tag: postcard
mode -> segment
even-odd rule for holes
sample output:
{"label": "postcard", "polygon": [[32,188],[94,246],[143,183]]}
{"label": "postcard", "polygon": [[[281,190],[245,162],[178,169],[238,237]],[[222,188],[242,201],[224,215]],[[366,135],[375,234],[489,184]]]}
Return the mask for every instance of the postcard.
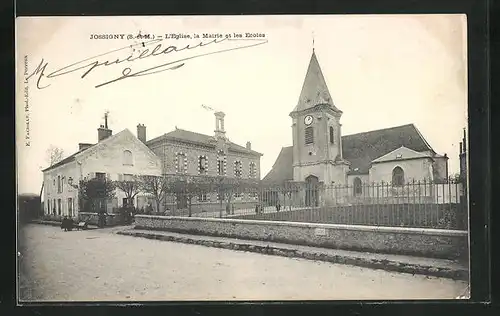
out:
{"label": "postcard", "polygon": [[412,15],[85,16],[19,17],[16,21],[16,135],[18,211],[18,304],[66,302],[228,301],[381,300],[460,299],[470,296],[469,277],[467,82],[467,16],[456,14]]}

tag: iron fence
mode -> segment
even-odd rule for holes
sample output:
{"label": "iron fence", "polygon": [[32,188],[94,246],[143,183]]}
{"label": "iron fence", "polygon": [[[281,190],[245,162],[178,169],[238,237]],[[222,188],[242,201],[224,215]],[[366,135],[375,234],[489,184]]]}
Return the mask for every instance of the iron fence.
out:
{"label": "iron fence", "polygon": [[385,182],[353,185],[312,185],[304,183],[287,183],[280,185],[267,185],[263,184],[259,187],[227,189],[223,192],[207,192],[172,194],[165,197],[162,209],[154,211],[158,214],[181,216],[246,219],[360,225],[454,229],[468,229],[468,217],[466,195],[461,182],[449,181],[439,183],[424,181],[413,181],[397,187]]}

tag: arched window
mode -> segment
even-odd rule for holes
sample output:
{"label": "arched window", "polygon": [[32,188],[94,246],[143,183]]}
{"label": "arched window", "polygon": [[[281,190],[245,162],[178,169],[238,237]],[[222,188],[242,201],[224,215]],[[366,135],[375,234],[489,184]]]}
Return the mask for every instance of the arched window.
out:
{"label": "arched window", "polygon": [[208,171],[208,161],[206,156],[199,156],[198,163],[198,170],[200,175],[206,175]]}
{"label": "arched window", "polygon": [[241,178],[242,176],[242,162],[240,161],[235,161],[234,164],[234,174],[236,178]]}
{"label": "arched window", "polygon": [[310,126],[305,128],[305,144],[310,144],[314,143],[314,131],[312,126]]}
{"label": "arched window", "polygon": [[124,151],[123,152],[123,165],[133,165],[133,159],[132,152],[130,150],[126,150]]}
{"label": "arched window", "polygon": [[175,160],[176,172],[179,173],[186,173],[187,171],[187,159],[185,154],[183,153],[176,153]]}
{"label": "arched window", "polygon": [[353,182],[354,192],[354,196],[358,196],[362,194],[362,182],[360,178],[358,177],[356,177]]}
{"label": "arched window", "polygon": [[330,143],[332,143],[333,145],[334,141],[334,128],[335,127],[331,126],[329,128],[329,133]]}
{"label": "arched window", "polygon": [[393,186],[400,186],[404,185],[404,172],[402,168],[398,166],[394,168],[392,172],[392,182]]}
{"label": "arched window", "polygon": [[256,178],[256,166],[254,162],[250,162],[249,169],[249,178]]}
{"label": "arched window", "polygon": [[223,151],[219,151],[218,153],[217,162],[217,174],[220,176],[225,176],[226,174],[226,157]]}

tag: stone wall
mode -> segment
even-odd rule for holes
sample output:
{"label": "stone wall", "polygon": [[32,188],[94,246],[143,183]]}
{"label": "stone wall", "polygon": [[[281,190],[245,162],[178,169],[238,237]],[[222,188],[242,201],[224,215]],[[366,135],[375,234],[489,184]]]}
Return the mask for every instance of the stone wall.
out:
{"label": "stone wall", "polygon": [[195,234],[231,237],[244,239],[263,240],[277,242],[361,251],[411,255],[453,259],[466,256],[468,239],[466,231],[411,228],[385,227],[350,225],[303,223],[267,221],[227,219],[155,216],[137,215],[135,219],[135,228],[140,229],[162,230]]}

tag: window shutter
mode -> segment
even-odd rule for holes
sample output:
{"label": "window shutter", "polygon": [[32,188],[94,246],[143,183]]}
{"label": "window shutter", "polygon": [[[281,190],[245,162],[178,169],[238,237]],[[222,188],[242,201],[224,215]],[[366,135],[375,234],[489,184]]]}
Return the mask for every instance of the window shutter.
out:
{"label": "window shutter", "polygon": [[314,135],[313,128],[310,126],[305,129],[305,144],[310,144],[314,143]]}

